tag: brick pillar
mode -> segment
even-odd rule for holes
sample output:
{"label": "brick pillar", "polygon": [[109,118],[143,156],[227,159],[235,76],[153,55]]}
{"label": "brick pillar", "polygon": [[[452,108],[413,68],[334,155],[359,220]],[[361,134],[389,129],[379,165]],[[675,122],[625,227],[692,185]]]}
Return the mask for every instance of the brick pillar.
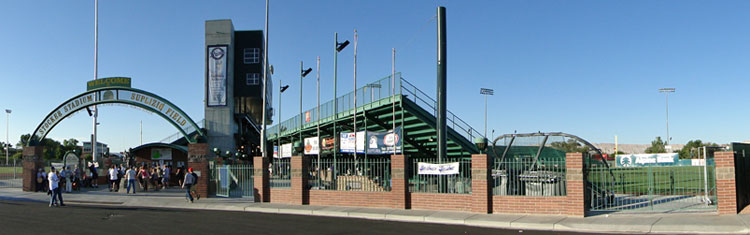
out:
{"label": "brick pillar", "polygon": [[492,159],[485,154],[473,154],[472,157],[471,173],[472,181],[472,189],[471,196],[472,198],[471,211],[477,213],[492,213],[492,192],[491,190],[494,182],[491,179],[491,169],[492,163],[489,161]]}
{"label": "brick pillar", "polygon": [[565,214],[571,216],[578,216],[583,217],[585,214],[584,184],[583,167],[583,153],[566,153],[566,179],[567,183],[566,190],[567,192],[565,210]]}
{"label": "brick pillar", "polygon": [[718,207],[719,214],[738,214],[737,201],[737,197],[735,175],[735,162],[734,153],[731,151],[714,152],[716,182]]}
{"label": "brick pillar", "polygon": [[204,198],[208,197],[208,186],[210,178],[210,172],[208,160],[209,155],[208,144],[206,143],[196,143],[192,144],[188,144],[188,159],[187,168],[193,168],[193,171],[198,175],[198,179],[195,186],[194,185],[197,194]]}
{"label": "brick pillar", "polygon": [[37,191],[36,181],[38,169],[44,167],[44,163],[42,159],[43,146],[26,146],[23,150],[23,171],[22,175],[23,185],[23,191],[32,192]]}
{"label": "brick pillar", "polygon": [[394,208],[401,209],[410,209],[411,207],[410,196],[408,188],[408,164],[405,155],[391,155],[391,191],[393,203]]}
{"label": "brick pillar", "polygon": [[308,185],[309,175],[310,157],[302,155],[303,156],[293,156],[291,159],[291,180],[292,200],[292,204],[297,204],[301,205],[305,204],[309,204],[309,190]]}
{"label": "brick pillar", "polygon": [[269,159],[261,156],[256,156],[253,160],[253,164],[254,174],[253,178],[254,182],[254,198],[255,202],[270,202],[270,187],[268,166],[269,164]]}

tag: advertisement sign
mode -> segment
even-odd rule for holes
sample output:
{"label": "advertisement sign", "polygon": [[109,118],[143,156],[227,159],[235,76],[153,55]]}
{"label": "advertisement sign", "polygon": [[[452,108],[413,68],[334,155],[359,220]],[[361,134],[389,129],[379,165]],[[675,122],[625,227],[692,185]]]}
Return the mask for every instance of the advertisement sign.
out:
{"label": "advertisement sign", "polygon": [[679,160],[679,153],[661,153],[659,154],[634,154],[616,155],[616,166],[621,167],[629,167],[652,166],[658,166],[675,165]]}
{"label": "advertisement sign", "polygon": [[151,153],[151,160],[155,160],[153,161],[160,160],[172,160],[172,154],[171,149],[167,148],[152,148]]}
{"label": "advertisement sign", "polygon": [[319,139],[316,137],[311,137],[309,138],[305,138],[304,141],[305,145],[304,146],[304,154],[307,155],[315,155],[319,154]]}
{"label": "advertisement sign", "polygon": [[273,158],[279,158],[279,146],[273,146]]}
{"label": "advertisement sign", "polygon": [[228,46],[209,46],[207,49],[207,67],[208,72],[207,76],[207,106],[226,106],[227,94],[227,63],[226,63],[228,55],[227,50]]}
{"label": "advertisement sign", "polygon": [[280,158],[288,158],[292,156],[292,144],[290,143],[286,144],[281,145],[281,154]]}
{"label": "advertisement sign", "polygon": [[401,127],[397,127],[395,133],[392,131],[383,132],[371,131],[366,132],[362,131],[356,133],[356,144],[355,143],[354,133],[348,132],[341,132],[341,152],[348,153],[353,153],[356,145],[356,151],[358,153],[365,153],[365,145],[366,143],[366,154],[387,154],[394,153],[394,148],[396,153],[400,153],[402,150],[401,132],[402,133]]}
{"label": "advertisement sign", "polygon": [[306,111],[308,112],[305,112],[305,122],[310,122],[311,118],[310,111]]}
{"label": "advertisement sign", "polygon": [[459,162],[446,163],[442,164],[434,164],[430,163],[418,162],[418,175],[446,175],[459,174]]}
{"label": "advertisement sign", "polygon": [[332,150],[334,147],[335,139],[333,138],[323,138],[321,144],[321,150]]}

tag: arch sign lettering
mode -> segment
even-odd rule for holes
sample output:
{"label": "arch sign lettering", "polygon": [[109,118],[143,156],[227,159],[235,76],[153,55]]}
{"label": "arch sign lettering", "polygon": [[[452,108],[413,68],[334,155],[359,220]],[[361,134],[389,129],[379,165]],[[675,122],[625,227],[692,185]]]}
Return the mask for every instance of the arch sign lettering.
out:
{"label": "arch sign lettering", "polygon": [[[189,143],[196,143],[196,139],[188,135],[195,130],[199,136],[206,137],[192,119],[187,116],[182,110],[167,100],[152,93],[129,87],[129,77],[127,80],[127,86],[120,85],[89,87],[89,90],[66,101],[60,105],[45,117],[35,130],[28,141],[28,145],[35,145],[41,140],[63,119],[87,107],[94,105],[116,103],[135,106],[144,109],[160,116],[169,122],[181,132],[186,138]],[[98,80],[106,80],[107,78]]]}

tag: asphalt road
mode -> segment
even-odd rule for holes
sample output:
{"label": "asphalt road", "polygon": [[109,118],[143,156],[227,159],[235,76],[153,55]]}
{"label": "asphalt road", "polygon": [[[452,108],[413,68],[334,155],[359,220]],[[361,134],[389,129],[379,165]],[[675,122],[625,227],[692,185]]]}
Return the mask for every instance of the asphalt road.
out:
{"label": "asphalt road", "polygon": [[397,222],[345,218],[239,212],[196,210],[183,210],[117,207],[102,205],[84,205],[69,203],[67,207],[49,208],[46,203],[22,201],[0,201],[0,234],[140,234],[283,234],[575,234],[554,232],[521,230],[506,230],[453,225]]}

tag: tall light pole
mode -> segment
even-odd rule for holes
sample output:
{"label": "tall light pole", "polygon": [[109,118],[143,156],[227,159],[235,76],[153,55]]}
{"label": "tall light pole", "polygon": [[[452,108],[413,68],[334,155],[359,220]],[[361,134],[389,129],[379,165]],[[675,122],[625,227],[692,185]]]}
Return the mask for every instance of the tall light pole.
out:
{"label": "tall light pole", "polygon": [[664,93],[665,94],[666,102],[666,135],[667,133],[666,140],[666,144],[668,147],[670,140],[669,131],[669,127],[668,102],[668,97],[669,93],[673,93],[677,90],[674,88],[660,88],[659,91],[660,93]]}
{"label": "tall light pole", "polygon": [[485,88],[480,88],[480,94],[484,95],[485,105],[485,113],[484,117],[485,121],[484,126],[485,126],[484,135],[486,139],[487,133],[487,96],[489,96],[494,95],[494,91],[493,89]]}
{"label": "tall light pole", "polygon": [[[98,160],[97,155],[97,148],[96,144],[97,140],[97,130],[98,120],[97,122],[98,112],[97,107],[95,104],[93,107],[93,124],[92,147],[92,159],[95,163]],[[96,81],[98,78],[98,0],[95,0],[95,53],[94,57],[95,63],[94,71],[95,79]],[[94,102],[98,101],[98,96],[94,95]]]}
{"label": "tall light pole", "polygon": [[354,67],[353,72],[354,70],[353,82],[354,94],[353,92],[354,98],[353,96],[354,100],[353,105],[354,106],[353,113],[353,128],[355,144],[354,152],[355,162],[356,165],[357,147],[358,142],[357,135],[357,123],[356,119],[357,111],[357,44],[358,38],[357,31],[355,28],[354,33]]}
{"label": "tall light pole", "polygon": [[[263,67],[263,71],[262,104],[262,118],[261,139],[260,143],[262,156],[265,160],[268,157],[266,143],[267,136],[266,135],[266,117],[267,119],[266,107],[268,99],[267,94],[267,89],[268,67],[268,56],[269,32],[268,34],[269,26],[269,2],[270,1],[266,0],[265,23],[265,32],[264,46]],[[279,129],[282,126],[278,125]],[[280,145],[279,147],[279,153],[280,151]],[[279,124],[281,122],[279,119]]]}
{"label": "tall light pole", "polygon": [[[318,162],[316,171],[318,176],[321,175],[320,162],[320,157],[321,153],[320,142],[321,142],[320,137],[320,56],[317,56],[316,61],[316,81],[317,99],[316,97],[317,103],[316,113],[317,145],[318,152],[317,157]],[[321,184],[322,177],[318,177],[318,188]]]}
{"label": "tall light pole", "polygon": [[5,109],[6,115],[6,145],[5,150],[6,148],[6,163],[4,164],[8,165],[9,159],[9,149],[11,145],[10,146],[9,137],[9,115],[11,114],[12,110],[8,109]]}
{"label": "tall light pole", "polygon": [[348,39],[341,43],[338,42],[338,34],[336,31],[335,35],[334,54],[334,102],[333,125],[334,148],[333,153],[333,178],[336,179],[337,171],[335,167],[336,165],[338,147],[336,146],[338,142],[334,140],[338,139],[336,128],[337,119],[338,115],[337,92],[337,57],[338,53],[344,49],[349,43]]}
{"label": "tall light pole", "polygon": [[299,124],[299,139],[300,143],[304,144],[302,137],[303,118],[302,99],[303,83],[302,79],[312,71],[311,67],[305,70],[303,64],[302,60],[300,63],[300,98],[300,102],[299,111],[300,115]]}
{"label": "tall light pole", "polygon": [[[392,48],[392,79],[391,83],[392,95],[391,99],[392,103],[392,129],[394,138],[396,134],[395,130],[396,126],[395,117],[395,69],[395,57],[396,53],[395,48]],[[393,154],[394,156],[396,152],[396,148],[397,144],[394,140]],[[399,138],[400,140],[400,135]]]}

